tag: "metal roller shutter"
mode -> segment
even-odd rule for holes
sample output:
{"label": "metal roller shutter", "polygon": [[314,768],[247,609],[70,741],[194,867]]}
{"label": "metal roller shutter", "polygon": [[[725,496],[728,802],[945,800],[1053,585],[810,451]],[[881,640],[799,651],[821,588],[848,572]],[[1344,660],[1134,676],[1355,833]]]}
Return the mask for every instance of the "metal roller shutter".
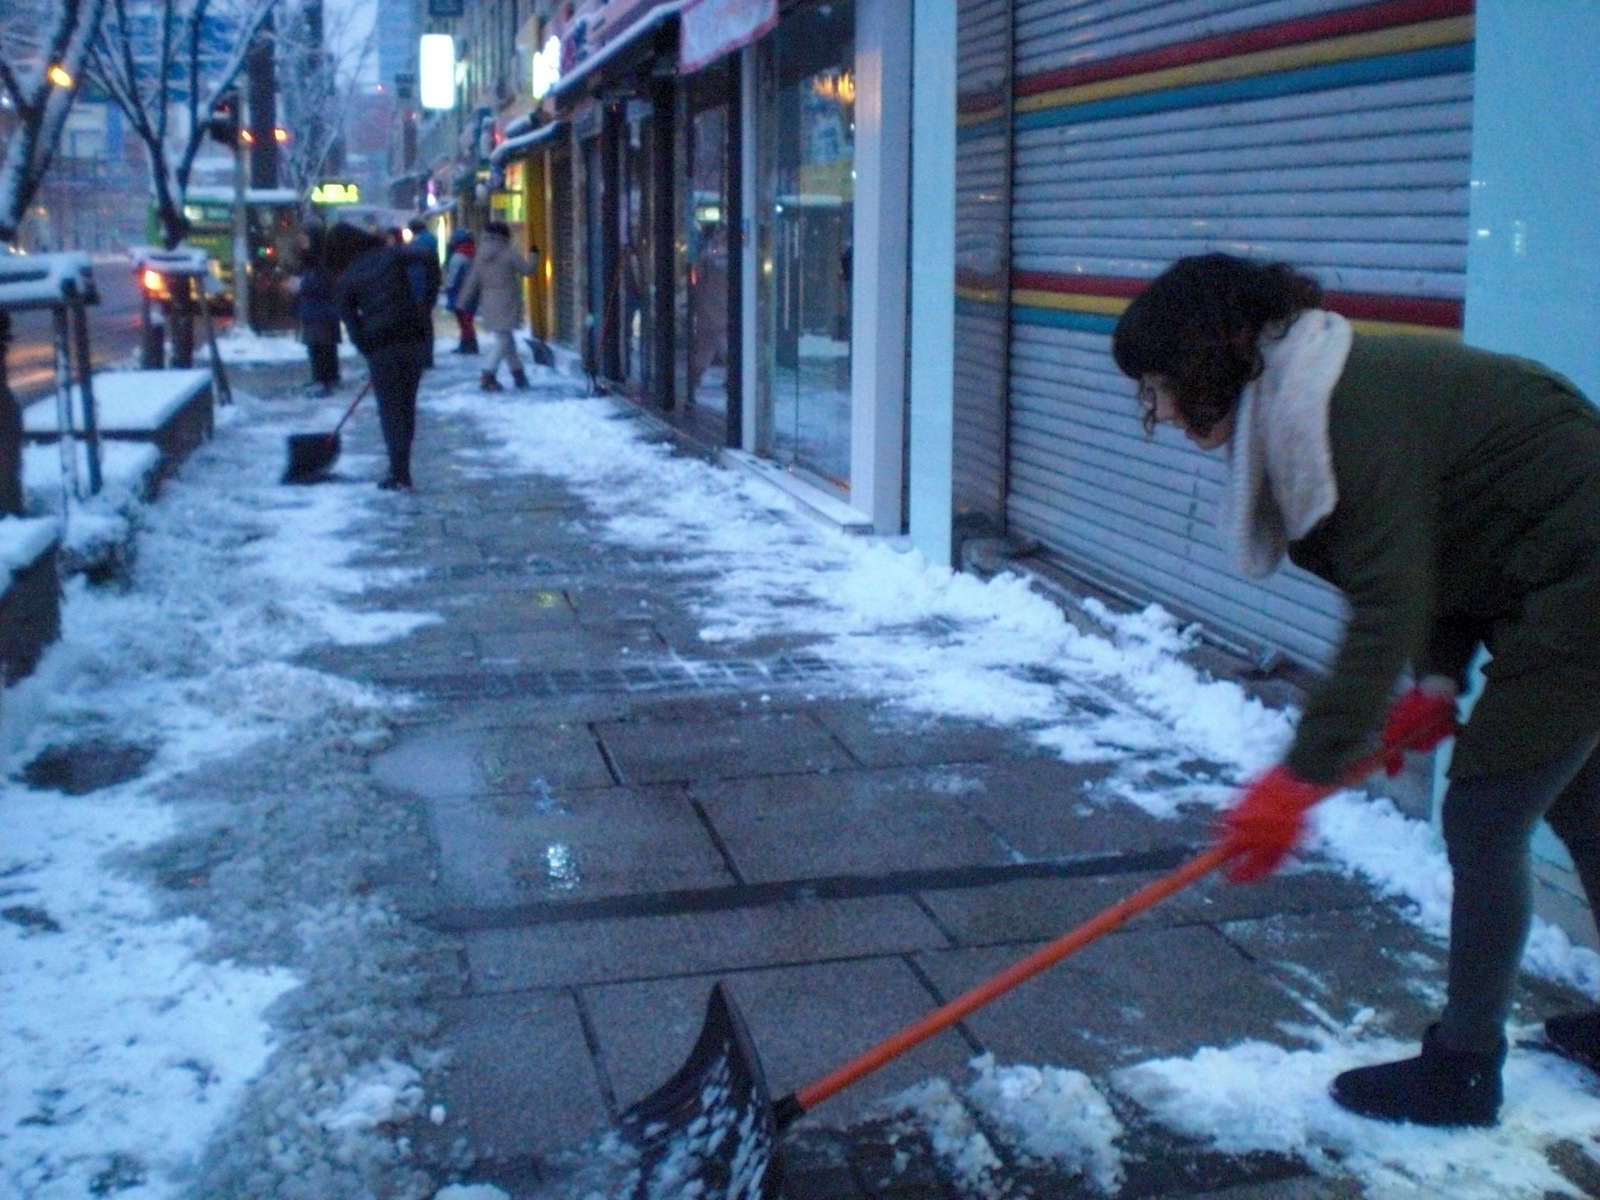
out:
{"label": "metal roller shutter", "polygon": [[1357,327],[1458,334],[1465,275],[1471,112],[1471,6],[1463,0],[1388,0],[1384,3],[1102,0],[1019,0],[1016,9],[1007,517],[1013,532],[1038,539],[1085,573],[1135,596],[1152,599],[1237,641],[1317,665],[1330,658],[1342,623],[1343,603],[1330,589],[1291,567],[1263,585],[1240,578],[1213,527],[1224,466],[1167,429],[1145,440],[1131,386],[1109,358],[1109,332],[1127,299],[1174,258],[1213,249],[1292,262],[1316,275]]}
{"label": "metal roller shutter", "polygon": [[953,490],[956,521],[970,532],[999,532],[1004,522],[1005,427],[1009,288],[1010,89],[1012,53],[1012,0],[961,0],[958,10],[958,75],[959,151],[956,161],[956,279]]}

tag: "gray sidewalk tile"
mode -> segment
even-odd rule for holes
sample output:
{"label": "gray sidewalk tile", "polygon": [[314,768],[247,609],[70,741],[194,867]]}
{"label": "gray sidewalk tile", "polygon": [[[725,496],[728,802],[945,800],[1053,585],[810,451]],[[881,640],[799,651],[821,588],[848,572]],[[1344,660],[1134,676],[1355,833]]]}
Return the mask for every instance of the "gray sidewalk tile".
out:
{"label": "gray sidewalk tile", "polygon": [[665,647],[647,624],[627,624],[606,628],[575,625],[569,628],[532,628],[521,631],[507,630],[480,638],[482,649],[480,664],[485,671],[576,669],[596,669],[659,661],[666,657]]}
{"label": "gray sidewalk tile", "polygon": [[952,791],[956,803],[994,829],[1005,843],[1027,859],[1047,859],[1123,852],[1204,841],[1210,818],[1158,819],[1125,802],[1093,797],[1090,790],[1111,769],[1106,763],[1074,764],[1047,757],[968,765],[960,768],[960,787]]}
{"label": "gray sidewalk tile", "polygon": [[718,784],[692,786],[691,794],[701,803],[743,877],[753,882],[847,874],[869,874],[1011,861],[1004,847],[983,824],[965,813],[939,790],[943,772],[938,770],[898,769],[882,771],[847,770],[824,773],[735,780]]}
{"label": "gray sidewalk tile", "polygon": [[[812,1083],[933,1010],[936,1003],[901,958],[883,957],[737,973],[723,978],[746,1020],[774,1099]],[[604,1061],[621,1105],[635,1102],[662,1084],[685,1059],[699,1029],[714,976],[689,977],[584,989]],[[822,1104],[801,1125],[842,1125],[865,1118],[879,1102],[932,1075],[962,1076],[972,1051],[958,1033],[948,1030]]]}
{"label": "gray sidewalk tile", "polygon": [[836,701],[818,706],[816,716],[864,764],[871,767],[908,766],[990,761],[1001,758],[1022,758],[1048,753],[1014,730],[910,712],[889,703],[865,699]]}
{"label": "gray sidewalk tile", "polygon": [[745,716],[715,718],[704,722],[680,722],[669,725],[660,722],[628,721],[607,723],[599,727],[601,739],[622,771],[624,781],[641,783],[724,779],[852,767],[854,763],[828,732],[806,713],[755,713]]}
{"label": "gray sidewalk tile", "polygon": [[465,1136],[478,1156],[489,1159],[549,1154],[576,1146],[605,1124],[609,1117],[573,998],[559,993],[523,993],[514,995],[480,996],[435,1002],[443,1022],[443,1038],[454,1054],[446,1072],[444,1136]]}
{"label": "gray sidewalk tile", "polygon": [[482,796],[500,792],[548,794],[550,789],[605,788],[614,784],[592,732],[582,723],[539,720],[488,728],[432,723],[412,736],[399,741],[373,763],[376,775],[388,785],[434,798]]}
{"label": "gray sidewalk tile", "polygon": [[[1030,980],[968,1018],[967,1023],[979,1040],[1004,1063],[1055,1063],[1099,1076],[1114,1068],[1151,1057],[1188,1054],[1206,1045],[1228,1045],[1254,1037],[1283,1043],[1287,1027],[1310,1025],[1312,1018],[1209,927],[1130,931],[1112,934]],[[1008,947],[923,953],[917,960],[949,1000],[1033,952],[1037,942]]]}
{"label": "gray sidewalk tile", "polygon": [[[1148,873],[1063,879],[1026,879],[987,887],[924,892],[921,897],[938,920],[964,946],[1017,943],[1029,939],[1055,939],[1159,877]],[[1159,927],[1183,923],[1171,902],[1132,919],[1124,928]]]}
{"label": "gray sidewalk tile", "polygon": [[714,844],[680,791],[670,788],[526,792],[436,802],[436,824],[453,826],[447,837],[455,842],[471,836],[477,847],[466,866],[458,853],[446,856],[440,884],[446,903],[484,907],[562,900],[570,901],[647,892],[727,886],[734,882]]}
{"label": "gray sidewalk tile", "polygon": [[909,897],[875,897],[858,899],[790,903],[683,914],[544,924],[471,933],[464,936],[474,989],[490,991],[612,982],[906,952],[943,946],[946,940]]}
{"label": "gray sidewalk tile", "polygon": [[1232,921],[1221,927],[1224,936],[1256,960],[1289,991],[1325,1010],[1333,1020],[1347,1024],[1365,1008],[1374,1008],[1372,1031],[1403,1039],[1417,1037],[1443,1010],[1446,950],[1383,906],[1373,906],[1359,910],[1271,916],[1255,920]]}

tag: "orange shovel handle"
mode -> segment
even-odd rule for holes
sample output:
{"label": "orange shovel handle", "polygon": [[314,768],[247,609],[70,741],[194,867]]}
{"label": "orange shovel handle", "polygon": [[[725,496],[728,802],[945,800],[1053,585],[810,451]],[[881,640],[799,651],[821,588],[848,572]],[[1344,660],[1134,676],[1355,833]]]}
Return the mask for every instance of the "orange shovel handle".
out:
{"label": "orange shovel handle", "polygon": [[[1065,959],[1170,896],[1207,875],[1241,851],[1222,844],[1205,851],[980,984],[818,1080],[796,1091],[790,1099],[802,1114],[1039,973]],[[1321,798],[1356,784],[1382,767],[1390,751],[1378,751],[1357,761],[1336,784],[1326,785]]]}

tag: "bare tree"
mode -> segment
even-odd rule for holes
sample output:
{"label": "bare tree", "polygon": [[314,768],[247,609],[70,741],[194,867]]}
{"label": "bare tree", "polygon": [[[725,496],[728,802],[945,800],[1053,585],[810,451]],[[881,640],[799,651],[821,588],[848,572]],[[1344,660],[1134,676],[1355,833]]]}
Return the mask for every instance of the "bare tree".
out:
{"label": "bare tree", "polygon": [[10,242],[15,238],[22,219],[52,161],[107,0],[6,0],[0,20],[0,101],[12,123],[0,168],[0,240]]}
{"label": "bare tree", "polygon": [[[0,166],[0,241],[13,242],[23,218],[51,164],[106,0],[7,0],[0,21],[0,104],[5,122],[0,128],[5,140]],[[25,510],[21,478],[22,415],[7,383],[5,359],[10,339],[10,314],[0,310],[0,515],[20,515]]]}
{"label": "bare tree", "polygon": [[234,84],[256,35],[279,0],[105,0],[107,7],[88,59],[88,70],[126,116],[128,124],[145,148],[161,237],[167,249],[176,246],[187,234],[183,203],[193,165],[206,137],[209,115],[219,96]]}
{"label": "bare tree", "polygon": [[353,97],[360,91],[360,78],[375,51],[375,32],[369,31],[363,39],[353,35],[359,14],[352,6],[326,12],[321,0],[305,0],[284,32],[279,35],[279,63],[285,99],[284,122],[290,137],[279,158],[280,179],[304,199],[325,173],[327,161],[344,128]]}

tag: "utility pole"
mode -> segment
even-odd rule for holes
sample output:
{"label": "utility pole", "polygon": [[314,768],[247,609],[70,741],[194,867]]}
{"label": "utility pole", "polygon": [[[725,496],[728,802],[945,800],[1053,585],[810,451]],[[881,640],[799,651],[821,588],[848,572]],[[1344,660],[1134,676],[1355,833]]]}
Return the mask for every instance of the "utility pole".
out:
{"label": "utility pole", "polygon": [[250,328],[250,296],[251,292],[246,165],[246,148],[241,139],[236,138],[233,148],[234,166],[234,190],[232,217],[234,330],[246,330]]}

